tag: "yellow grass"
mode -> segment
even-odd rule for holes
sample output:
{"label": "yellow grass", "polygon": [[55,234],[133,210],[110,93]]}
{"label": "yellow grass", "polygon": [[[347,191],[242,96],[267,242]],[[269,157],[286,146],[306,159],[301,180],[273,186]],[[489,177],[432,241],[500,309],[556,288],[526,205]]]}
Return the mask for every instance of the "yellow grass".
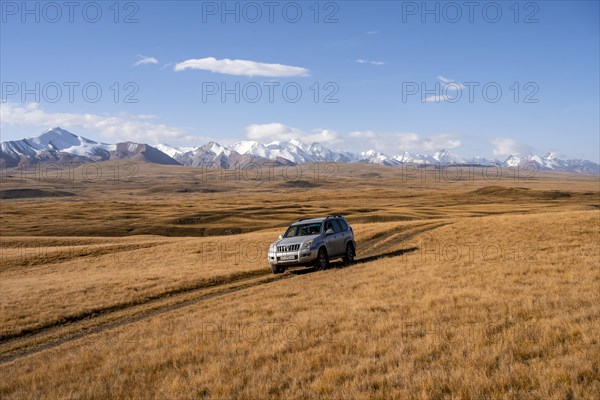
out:
{"label": "yellow grass", "polygon": [[[195,183],[192,169],[166,168],[146,171],[149,177],[161,173],[171,193],[159,191],[152,180],[125,188],[95,183],[82,188],[71,182],[44,186],[76,193],[74,197],[2,201],[0,280],[1,311],[0,346],[0,398],[407,398],[531,398],[584,399],[600,397],[600,194],[596,177],[545,175],[536,182],[403,182],[391,169],[362,166],[343,167],[340,181],[306,189],[280,187],[283,182],[268,182],[262,192],[220,181],[206,186],[225,191],[213,193],[179,193],[174,190]],[[343,212],[355,228],[358,245],[357,264],[342,269],[338,263],[323,273],[300,267],[274,278],[265,259],[266,247],[290,221],[300,217]],[[154,235],[118,237],[130,227]],[[11,181],[2,187],[16,187],[24,182]],[[241,234],[218,236],[225,230]]]}

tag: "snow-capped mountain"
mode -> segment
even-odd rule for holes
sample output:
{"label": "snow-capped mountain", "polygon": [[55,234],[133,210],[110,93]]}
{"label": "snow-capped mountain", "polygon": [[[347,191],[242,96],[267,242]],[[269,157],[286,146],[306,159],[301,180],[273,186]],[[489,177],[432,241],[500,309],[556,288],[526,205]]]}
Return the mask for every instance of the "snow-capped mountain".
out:
{"label": "snow-capped mountain", "polygon": [[19,159],[23,156],[44,159],[51,153],[67,153],[75,156],[93,158],[102,158],[108,155],[111,151],[115,150],[115,145],[111,145],[103,143],[99,143],[80,136],[75,135],[67,131],[60,128],[54,128],[46,131],[39,136],[31,138],[14,141],[2,142],[0,146],[1,151],[4,157],[15,159]]}
{"label": "snow-capped mountain", "polygon": [[532,154],[522,156],[512,155],[503,160],[490,160],[480,157],[465,159],[447,150],[442,150],[427,154],[405,152],[395,155],[391,155],[372,150],[354,153],[331,150],[319,143],[306,144],[298,140],[276,141],[266,144],[253,141],[242,141],[226,146],[213,141],[198,147],[180,147],[163,144],[152,146],[145,144],[128,142],[113,144],[100,143],[71,133],[61,128],[54,128],[46,131],[39,136],[15,141],[2,142],[0,149],[0,165],[10,167],[25,163],[46,162],[52,161],[87,162],[115,159],[128,159],[169,165],[204,166],[231,168],[263,163],[268,161],[273,165],[287,165],[317,162],[361,162],[389,166],[393,166],[408,163],[423,165],[473,164],[480,165],[493,165],[509,167],[536,165],[540,170],[548,170],[581,173],[600,173],[600,166],[592,161],[566,159],[554,153],[548,153],[543,156]]}
{"label": "snow-capped mountain", "polygon": [[165,144],[159,144],[153,147],[168,155],[169,157],[174,158],[181,155],[186,153],[191,152],[196,148],[192,147],[176,147]]}
{"label": "snow-capped mountain", "polygon": [[457,164],[492,165],[511,167],[535,164],[539,169],[583,173],[599,173],[600,167],[591,161],[569,160],[561,158],[550,152],[544,156],[530,155],[521,157],[516,155],[510,156],[503,161],[486,159],[482,157],[475,157],[468,159],[459,156],[447,150],[436,151],[431,154],[425,154],[406,152],[393,156],[373,150],[356,153],[333,151],[319,143],[305,144],[297,140],[289,141],[275,141],[265,145],[255,141],[243,141],[235,143],[229,146],[225,146],[212,142],[193,150],[164,145],[156,146],[167,150],[172,149],[173,157],[182,164],[194,166],[210,163],[218,165],[231,165],[235,164],[228,158],[235,157],[238,163],[259,162],[267,160],[276,161],[281,164],[300,164],[314,162],[362,162],[387,166],[393,166],[408,163],[424,165],[438,165]]}
{"label": "snow-capped mountain", "polygon": [[179,165],[179,163],[171,157],[152,146],[144,144],[129,142],[115,144],[115,150],[111,152],[110,159],[125,159],[134,161],[149,162],[167,165]]}
{"label": "snow-capped mountain", "polygon": [[184,165],[193,166],[214,162],[218,165],[235,163],[228,159],[235,159],[237,163],[242,165],[252,162],[271,160],[279,164],[300,164],[312,162],[350,162],[358,160],[355,154],[344,152],[335,152],[330,150],[318,143],[307,145],[297,140],[277,141],[265,144],[254,141],[241,141],[225,147],[215,142],[211,142],[196,148],[181,148],[163,144],[155,146]]}
{"label": "snow-capped mountain", "polygon": [[74,162],[81,163],[102,161],[116,159],[127,159],[171,165],[178,165],[177,161],[160,151],[146,144],[142,144],[129,142],[113,144],[100,143],[72,133],[58,127],[47,130],[37,137],[13,141],[9,141],[0,143],[0,165],[11,167],[26,163],[51,162]]}
{"label": "snow-capped mountain", "polygon": [[389,156],[383,153],[378,152],[374,150],[367,150],[369,151],[362,152],[358,154],[358,162],[364,162],[372,164],[377,164],[390,166],[391,165],[399,165],[400,162]]}
{"label": "snow-capped mountain", "polygon": [[[243,167],[255,163],[260,163],[269,161],[269,159],[260,155],[264,151],[258,143],[252,142],[245,142],[236,148],[245,148],[249,149],[242,154],[234,149],[237,147],[230,147],[224,146],[212,141],[195,149],[194,151],[186,153],[177,159],[182,165],[216,167],[227,169],[237,167]],[[255,155],[251,150],[257,151]]]}
{"label": "snow-capped mountain", "polygon": [[386,165],[399,165],[403,163],[424,164],[463,164],[468,162],[460,157],[446,150],[437,151],[430,155],[424,154],[405,152],[395,156],[391,156],[372,150],[359,153],[358,161],[369,162],[367,163]]}
{"label": "snow-capped mountain", "polygon": [[523,156],[511,155],[500,164],[511,167],[531,165],[535,165],[542,170],[549,170],[570,172],[583,173],[600,173],[600,166],[596,163],[590,161],[577,159],[566,159],[560,158],[555,154],[550,152],[542,156],[531,154]]}
{"label": "snow-capped mountain", "polygon": [[284,159],[296,164],[321,161],[338,161],[341,157],[337,154],[324,147],[318,143],[314,143],[309,146],[297,140],[293,139],[289,141],[275,141],[264,145],[254,141],[243,141],[230,145],[232,149],[243,155],[253,155],[272,160],[275,160],[279,158]]}

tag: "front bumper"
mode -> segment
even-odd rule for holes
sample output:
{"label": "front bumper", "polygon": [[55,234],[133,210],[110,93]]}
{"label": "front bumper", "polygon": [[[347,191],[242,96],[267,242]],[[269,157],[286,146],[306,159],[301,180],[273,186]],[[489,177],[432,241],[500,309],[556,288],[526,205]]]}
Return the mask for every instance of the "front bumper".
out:
{"label": "front bumper", "polygon": [[272,265],[283,265],[287,266],[300,265],[304,265],[313,263],[317,257],[317,250],[303,249],[295,251],[283,252],[273,251],[269,251],[268,256],[268,262]]}

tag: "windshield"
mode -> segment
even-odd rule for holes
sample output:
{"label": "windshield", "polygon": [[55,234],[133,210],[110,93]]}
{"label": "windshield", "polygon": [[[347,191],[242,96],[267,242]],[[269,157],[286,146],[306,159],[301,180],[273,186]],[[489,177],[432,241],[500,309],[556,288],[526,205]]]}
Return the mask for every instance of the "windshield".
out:
{"label": "windshield", "polygon": [[296,225],[290,226],[282,237],[287,238],[301,236],[307,236],[320,234],[321,228],[321,222],[316,222],[318,223],[313,223]]}

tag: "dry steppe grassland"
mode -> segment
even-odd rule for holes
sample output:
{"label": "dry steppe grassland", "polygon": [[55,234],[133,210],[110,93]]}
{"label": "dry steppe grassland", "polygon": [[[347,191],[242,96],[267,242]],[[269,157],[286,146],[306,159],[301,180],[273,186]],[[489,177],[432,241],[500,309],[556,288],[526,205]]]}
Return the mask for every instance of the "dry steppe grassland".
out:
{"label": "dry steppe grassland", "polygon": [[[96,165],[93,176],[83,165],[59,177],[54,170],[3,170],[0,193],[0,398],[93,398],[252,398],[553,399],[600,399],[600,182],[598,176],[509,170],[493,171],[475,167],[442,171],[355,164],[313,164],[291,170],[278,168],[262,175],[193,168],[110,162]],[[356,262],[349,267],[335,261],[325,272],[305,267],[292,268],[282,275],[273,275],[266,260],[267,248],[292,220],[342,213],[352,225],[358,245]]]}

